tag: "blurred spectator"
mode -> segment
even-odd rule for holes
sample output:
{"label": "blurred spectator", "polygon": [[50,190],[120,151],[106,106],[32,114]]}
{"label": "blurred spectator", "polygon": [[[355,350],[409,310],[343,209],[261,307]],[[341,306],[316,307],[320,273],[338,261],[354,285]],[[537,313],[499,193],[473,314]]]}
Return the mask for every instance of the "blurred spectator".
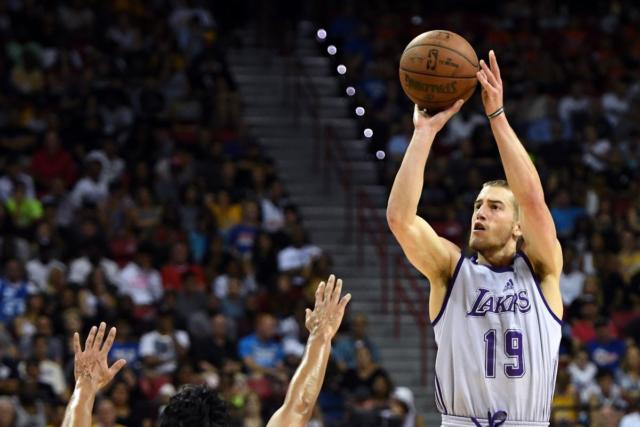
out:
{"label": "blurred spectator", "polygon": [[596,340],[590,341],[585,345],[591,359],[599,369],[606,369],[616,374],[625,352],[625,342],[616,338],[612,333],[612,327],[609,320],[600,319],[595,323],[596,331]]}
{"label": "blurred spectator", "polygon": [[172,375],[176,369],[178,361],[185,357],[190,346],[190,342],[188,334],[184,331],[174,329],[174,312],[164,309],[158,312],[157,328],[141,336],[139,352],[143,361],[144,367],[152,373],[158,375]]}
{"label": "blurred spectator", "polygon": [[285,273],[291,276],[294,285],[301,286],[306,282],[305,278],[308,277],[309,269],[314,258],[318,257],[321,253],[321,249],[314,245],[308,243],[303,227],[299,225],[292,228],[291,240],[291,244],[283,249],[278,254],[278,268],[280,272]]}
{"label": "blurred spectator", "polygon": [[563,250],[564,261],[563,259],[563,270],[560,276],[560,286],[563,302],[565,307],[569,307],[582,293],[584,283],[586,275],[578,268],[577,268],[574,249],[570,247],[565,247]]}
{"label": "blurred spectator", "polygon": [[17,416],[14,403],[10,397],[4,396],[0,396],[0,427],[17,427]]}
{"label": "blurred spectator", "polygon": [[68,189],[73,184],[76,177],[76,165],[70,153],[63,148],[60,142],[58,133],[54,130],[50,129],[44,135],[43,147],[34,153],[31,165],[31,169],[35,180],[41,191],[45,193],[50,189],[53,179],[60,178]]}
{"label": "blurred spectator", "polygon": [[577,393],[581,394],[586,389],[594,385],[595,385],[595,377],[597,373],[597,366],[589,360],[587,352],[583,350],[577,351],[577,353],[573,361],[568,365],[568,372],[570,375],[571,383],[576,389]]}
{"label": "blurred spectator", "polygon": [[96,269],[102,269],[110,284],[114,285],[118,285],[120,280],[120,271],[116,263],[104,256],[104,251],[99,241],[93,240],[86,243],[83,249],[84,255],[71,261],[69,268],[68,278],[69,282],[77,284],[85,284],[90,274]]}
{"label": "blurred spectator", "polygon": [[97,161],[101,164],[101,176],[100,181],[110,184],[120,179],[125,169],[125,164],[123,159],[118,156],[116,144],[113,139],[107,139],[103,141],[102,149],[94,150],[88,153],[86,160]]}
{"label": "blurred spectator", "polygon": [[561,426],[566,425],[573,426],[578,420],[579,399],[577,391],[571,382],[570,376],[566,371],[560,370],[557,376],[555,390],[552,402],[552,413],[551,420],[553,424]]}
{"label": "blurred spectator", "polygon": [[33,350],[33,358],[38,364],[39,373],[38,380],[43,383],[49,385],[54,393],[64,400],[68,399],[70,395],[62,368],[58,363],[49,358],[49,346],[47,336],[36,334],[32,340]]}
{"label": "blurred spectator", "polygon": [[10,158],[6,160],[4,173],[0,178],[0,201],[5,202],[10,198],[14,191],[14,188],[17,183],[22,183],[25,197],[31,199],[36,196],[33,180],[28,174],[24,172],[24,164],[25,160],[21,158]]}
{"label": "blurred spectator", "polygon": [[71,200],[76,209],[86,204],[95,206],[106,199],[109,193],[108,182],[103,179],[102,172],[102,165],[97,159],[88,158],[85,162],[85,171],[84,175],[75,185],[71,193]]}
{"label": "blurred spectator", "polygon": [[176,301],[176,313],[180,321],[191,331],[192,329],[191,325],[196,318],[204,316],[209,306],[209,297],[199,284],[194,273],[188,271],[183,274],[182,284],[182,290],[177,294]]}
{"label": "blurred spectator", "polygon": [[37,256],[28,261],[25,266],[29,280],[37,286],[40,292],[45,292],[47,289],[47,285],[50,273],[53,269],[57,269],[63,272],[66,270],[66,265],[57,259],[53,258],[53,242],[47,240],[37,242]]}
{"label": "blurred spectator", "polygon": [[357,313],[349,322],[348,334],[340,333],[337,338],[333,347],[332,355],[342,370],[353,369],[357,367],[357,351],[359,347],[363,345],[368,349],[373,361],[378,363],[380,360],[379,351],[376,345],[367,335],[368,320],[365,314]]}
{"label": "blurred spectator", "polygon": [[640,399],[640,351],[637,346],[628,347],[618,375],[618,382],[623,390],[623,394],[626,399],[631,401]]}
{"label": "blurred spectator", "polygon": [[152,260],[152,248],[148,245],[141,245],[138,249],[135,259],[135,261],[129,262],[121,272],[121,276],[119,282],[119,292],[124,295],[129,295],[137,307],[139,315],[143,316],[149,311],[156,302],[160,301],[163,294],[163,288],[160,273],[153,267]]}
{"label": "blurred spectator", "polygon": [[117,416],[113,402],[109,399],[103,398],[97,402],[95,411],[96,417],[95,427],[126,427],[116,422]]}
{"label": "blurred spectator", "polygon": [[230,365],[240,367],[237,351],[237,342],[230,337],[230,325],[225,315],[215,313],[210,316],[210,332],[201,338],[195,339],[191,348],[194,359],[199,366],[205,370],[215,370],[220,371]]}
{"label": "blurred spectator", "polygon": [[599,408],[603,406],[611,406],[619,408],[625,408],[626,404],[622,398],[621,388],[615,384],[612,372],[605,369],[600,369],[596,376],[596,383],[586,388],[581,392],[580,399],[582,403],[588,405],[592,408]]}
{"label": "blurred spectator", "polygon": [[127,366],[132,369],[138,369],[140,360],[139,345],[132,333],[132,328],[128,321],[124,319],[119,319],[116,324],[117,332],[116,338],[111,348],[109,355],[109,362],[121,359],[127,360]]}
{"label": "blurred spectator", "polygon": [[254,245],[259,229],[259,208],[256,202],[252,201],[245,201],[242,206],[242,221],[238,224],[232,227],[229,231],[228,238],[229,246],[233,252],[237,253],[240,257],[249,256],[253,250]]}
{"label": "blurred spectator", "polygon": [[238,353],[251,374],[268,374],[277,377],[282,377],[282,365],[284,358],[284,353],[282,345],[275,335],[276,331],[276,321],[272,315],[268,314],[262,314],[257,317],[255,332],[241,339],[238,346]]}
{"label": "blurred spectator", "polygon": [[629,412],[621,418],[620,422],[619,427],[634,427],[640,425],[640,402],[636,397],[630,404],[629,408]]}
{"label": "blurred spectator", "polygon": [[0,321],[6,325],[10,324],[17,316],[21,315],[25,312],[27,299],[29,294],[35,292],[35,286],[26,280],[23,267],[19,261],[15,259],[9,259],[5,264],[4,273],[0,280]]}
{"label": "blurred spectator", "polygon": [[42,217],[43,213],[42,205],[38,199],[27,196],[25,184],[21,182],[17,182],[14,187],[12,195],[6,200],[6,207],[7,211],[12,218],[13,223],[17,228],[21,232],[28,236],[35,222]]}
{"label": "blurred spectator", "polygon": [[182,281],[185,273],[190,272],[194,275],[197,282],[200,287],[204,287],[204,273],[201,266],[194,264],[189,261],[189,257],[188,246],[183,242],[178,242],[173,244],[171,251],[171,257],[169,263],[164,266],[161,271],[163,284],[165,290],[174,290],[178,291],[182,289],[183,285]]}
{"label": "blurred spectator", "polygon": [[356,367],[348,369],[345,373],[342,382],[342,386],[351,393],[365,400],[370,397],[374,396],[374,386],[379,376],[388,377],[388,373],[373,360],[372,355],[368,348],[363,343],[358,343],[356,347]]}

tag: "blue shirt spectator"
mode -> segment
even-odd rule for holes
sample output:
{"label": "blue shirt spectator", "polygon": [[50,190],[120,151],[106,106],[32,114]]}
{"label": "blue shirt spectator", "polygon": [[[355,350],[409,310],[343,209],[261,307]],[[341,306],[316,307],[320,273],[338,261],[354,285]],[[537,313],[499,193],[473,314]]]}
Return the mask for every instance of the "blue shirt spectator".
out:
{"label": "blue shirt spectator", "polygon": [[240,340],[238,347],[238,352],[240,356],[251,370],[255,368],[262,368],[271,369],[278,368],[284,360],[284,351],[282,343],[275,339],[276,321],[274,317],[268,314],[264,314],[258,318],[256,328],[256,333],[247,336]]}
{"label": "blue shirt spectator", "polygon": [[0,322],[7,324],[11,322],[14,318],[25,312],[27,298],[29,294],[35,292],[35,287],[24,279],[24,271],[20,263],[15,259],[9,259],[5,266],[5,276],[0,279]]}
{"label": "blue shirt spectator", "polygon": [[586,344],[586,348],[591,360],[594,362],[599,369],[606,369],[616,374],[626,351],[626,346],[624,341],[615,338],[612,334],[611,329],[607,321],[603,320],[596,321],[596,339],[591,341]]}

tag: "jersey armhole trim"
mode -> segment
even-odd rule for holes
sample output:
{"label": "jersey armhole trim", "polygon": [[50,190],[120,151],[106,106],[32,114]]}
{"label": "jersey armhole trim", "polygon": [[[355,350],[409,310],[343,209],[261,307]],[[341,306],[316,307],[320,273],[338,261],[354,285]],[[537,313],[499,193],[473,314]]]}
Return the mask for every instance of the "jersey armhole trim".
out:
{"label": "jersey armhole trim", "polygon": [[561,326],[563,326],[563,321],[557,317],[557,316],[550,307],[547,301],[541,288],[540,280],[538,276],[535,272],[531,263],[529,259],[525,253],[521,251],[517,252],[523,259],[528,267],[535,282],[538,292],[548,311],[555,321]]}
{"label": "jersey armhole trim", "polygon": [[465,258],[463,253],[461,250],[460,257],[455,268],[452,276],[449,281],[447,286],[447,290],[445,296],[442,306],[438,314],[435,319],[431,322],[432,326],[435,326],[442,316],[445,310],[458,274],[463,262]]}

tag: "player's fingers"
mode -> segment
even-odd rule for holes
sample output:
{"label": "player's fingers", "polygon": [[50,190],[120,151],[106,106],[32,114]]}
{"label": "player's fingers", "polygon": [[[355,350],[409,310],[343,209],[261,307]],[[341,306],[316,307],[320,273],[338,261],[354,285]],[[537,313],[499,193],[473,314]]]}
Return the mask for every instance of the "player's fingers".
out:
{"label": "player's fingers", "polygon": [[312,311],[308,308],[306,308],[305,311],[305,323],[308,322],[312,313]]}
{"label": "player's fingers", "polygon": [[500,71],[495,53],[492,49],[489,53],[489,57],[491,68],[491,69],[499,82],[501,82],[501,76]]}
{"label": "player's fingers", "polygon": [[100,350],[103,353],[108,353],[113,343],[116,336],[117,331],[115,327],[112,327],[109,332],[105,341]]}
{"label": "player's fingers", "polygon": [[343,285],[342,279],[337,279],[335,287],[332,296],[332,303],[334,304],[338,304],[340,297],[342,289],[342,283]]}
{"label": "player's fingers", "polygon": [[87,337],[85,344],[85,351],[86,351],[91,348],[92,348],[97,328],[96,326],[93,326],[90,331]]}
{"label": "player's fingers", "polygon": [[93,345],[94,350],[99,351],[102,344],[103,338],[104,340],[104,335],[106,328],[106,324],[105,322],[101,322],[95,339]]}
{"label": "player's fingers", "polygon": [[114,363],[109,369],[109,373],[111,379],[112,378],[125,366],[127,362],[123,359],[120,359]]}
{"label": "player's fingers", "polygon": [[324,290],[326,285],[324,281],[321,281],[318,286],[315,295],[315,305],[316,307],[320,305],[323,302],[324,298]]}
{"label": "player's fingers", "polygon": [[73,344],[74,352],[76,355],[80,353],[81,353],[81,349],[79,333],[77,332],[75,332],[73,336]]}
{"label": "player's fingers", "polygon": [[331,274],[327,282],[327,284],[325,290],[324,297],[323,301],[326,303],[331,301],[331,298],[335,284],[335,275]]}
{"label": "player's fingers", "polygon": [[498,85],[498,83],[493,73],[484,60],[480,60],[480,64],[484,72],[488,82],[494,87]]}
{"label": "player's fingers", "polygon": [[464,100],[460,99],[456,101],[448,110],[451,116],[457,113],[461,108],[464,103]]}

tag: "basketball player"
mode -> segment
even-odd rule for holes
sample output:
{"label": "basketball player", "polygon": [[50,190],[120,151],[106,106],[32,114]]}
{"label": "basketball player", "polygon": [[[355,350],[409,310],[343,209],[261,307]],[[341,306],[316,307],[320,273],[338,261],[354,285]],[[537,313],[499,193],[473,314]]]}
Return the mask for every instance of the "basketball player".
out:
{"label": "basketball player", "polygon": [[415,215],[422,190],[425,164],[436,134],[462,106],[462,99],[449,109],[431,117],[415,108],[413,118],[415,130],[392,188],[387,207],[388,224],[411,263],[428,278],[430,283],[429,310],[437,345],[435,388],[437,409],[442,412],[442,426],[548,426],[561,336],[562,304],[558,279],[562,269],[562,254],[551,215],[545,201],[539,176],[525,149],[510,126],[503,108],[503,87],[495,53],[490,51],[490,68],[483,60],[477,77],[482,86],[482,99],[499,152],[507,180],[484,183],[474,203],[469,246],[477,255],[465,259],[459,247],[439,236],[425,220]]}
{"label": "basketball player", "polygon": [[[322,385],[331,349],[331,341],[340,326],[346,307],[351,298],[350,293],[340,298],[342,287],[342,280],[331,275],[326,283],[321,281],[316,291],[314,310],[306,310],[306,326],[310,333],[302,361],[291,381],[283,406],[273,416],[266,427],[304,427],[310,419]],[[118,359],[110,368],[107,363],[107,355],[115,339],[116,329],[112,327],[103,343],[106,327],[105,323],[101,323],[99,328],[93,327],[87,337],[84,352],[81,348],[78,333],[74,334],[74,349],[75,353],[74,368],[76,383],[72,397],[66,410],[63,427],[90,427],[93,404],[98,390],[109,383],[126,362]],[[200,386],[187,386],[171,398],[160,419],[160,427],[191,427],[195,426],[218,427],[228,427],[229,423],[226,405],[219,397],[217,391],[202,385]]]}

